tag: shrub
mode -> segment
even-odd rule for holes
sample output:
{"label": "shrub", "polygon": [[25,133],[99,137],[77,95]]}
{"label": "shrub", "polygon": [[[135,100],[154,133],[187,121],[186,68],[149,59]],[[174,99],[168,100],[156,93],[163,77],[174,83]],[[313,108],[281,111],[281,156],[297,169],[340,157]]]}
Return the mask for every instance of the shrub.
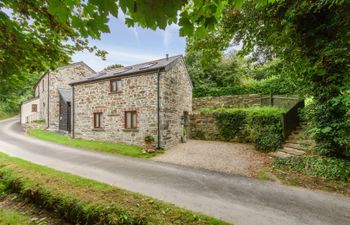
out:
{"label": "shrub", "polygon": [[275,150],[281,146],[283,138],[282,133],[282,127],[281,116],[284,111],[281,109],[269,107],[254,107],[250,108],[239,108],[225,109],[223,108],[215,110],[213,114],[216,119],[219,131],[224,140],[233,141],[231,140],[242,142],[250,141],[255,145],[256,149],[263,151],[270,151]]}
{"label": "shrub", "polygon": [[149,135],[147,135],[147,137],[146,135],[144,139],[146,143],[154,143],[155,142],[155,138],[153,136]]}
{"label": "shrub", "polygon": [[281,146],[283,139],[281,118],[283,111],[276,108],[265,107],[261,108],[252,108],[249,113],[247,118],[247,122],[248,126],[251,130],[251,137],[252,141],[257,149],[262,151],[266,151],[275,150]]}
{"label": "shrub", "polygon": [[193,132],[195,133],[191,135],[193,135],[191,138],[203,140],[206,140],[205,132],[204,131],[200,129],[197,129]]}
{"label": "shrub", "polygon": [[242,109],[238,109],[222,110],[221,108],[221,110],[214,113],[220,133],[224,140],[231,141],[229,140],[245,141],[247,134],[246,124],[247,110]]}
{"label": "shrub", "polygon": [[329,180],[338,180],[347,181],[350,176],[350,162],[346,160],[342,159],[326,157],[316,156],[305,156],[301,157],[292,157],[281,159],[276,159],[273,163],[273,168],[278,169],[285,169],[289,171],[292,171],[309,175],[317,176],[322,177]]}

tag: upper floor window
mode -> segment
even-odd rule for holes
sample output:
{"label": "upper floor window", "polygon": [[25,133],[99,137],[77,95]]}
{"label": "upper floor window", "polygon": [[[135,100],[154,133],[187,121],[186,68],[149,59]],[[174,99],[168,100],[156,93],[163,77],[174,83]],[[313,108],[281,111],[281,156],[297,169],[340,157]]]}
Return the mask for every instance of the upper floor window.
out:
{"label": "upper floor window", "polygon": [[135,111],[126,111],[125,114],[125,128],[128,129],[136,129],[137,127],[137,112]]}
{"label": "upper floor window", "polygon": [[32,112],[37,112],[37,104],[32,104]]}
{"label": "upper floor window", "polygon": [[44,92],[44,88],[45,88],[44,84],[44,80],[42,80],[42,92]]}
{"label": "upper floor window", "polygon": [[121,79],[117,79],[115,80],[111,80],[110,83],[110,91],[113,92],[118,92],[122,90],[122,81]]}
{"label": "upper floor window", "polygon": [[100,113],[94,113],[94,128],[101,128],[102,126],[102,114],[103,116],[102,112],[98,112]]}

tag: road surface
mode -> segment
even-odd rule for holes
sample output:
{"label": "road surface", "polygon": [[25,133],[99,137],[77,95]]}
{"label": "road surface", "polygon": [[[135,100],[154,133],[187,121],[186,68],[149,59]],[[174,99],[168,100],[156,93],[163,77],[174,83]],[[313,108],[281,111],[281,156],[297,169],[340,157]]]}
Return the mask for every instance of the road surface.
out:
{"label": "road surface", "polygon": [[213,216],[238,225],[307,225],[350,225],[350,198],[344,196],[318,191],[313,191],[301,188],[282,185],[267,181],[263,181],[237,175],[229,175],[147,160],[124,157],[72,148],[31,138],[25,135],[19,123],[19,118],[15,117],[0,122],[0,151],[32,162],[84,177],[92,179],[169,202],[191,210]]}

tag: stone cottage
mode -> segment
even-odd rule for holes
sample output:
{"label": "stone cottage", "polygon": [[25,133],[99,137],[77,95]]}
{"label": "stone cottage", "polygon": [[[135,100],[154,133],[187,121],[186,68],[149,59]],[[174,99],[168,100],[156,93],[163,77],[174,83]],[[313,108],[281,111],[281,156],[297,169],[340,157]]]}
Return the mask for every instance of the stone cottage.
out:
{"label": "stone cottage", "polygon": [[72,89],[69,83],[83,79],[97,73],[83,62],[79,62],[60,67],[53,71],[48,71],[41,76],[34,87],[35,97],[22,103],[21,108],[21,124],[39,120],[45,120],[46,125],[49,130],[60,130],[70,132],[71,122],[70,115],[70,111],[72,95]]}
{"label": "stone cottage", "polygon": [[186,135],[188,128],[188,116],[192,109],[192,84],[182,56],[173,56],[149,62],[115,69],[108,71],[104,71],[86,79],[70,83],[73,89],[72,122],[72,136],[78,138],[118,142],[136,145],[144,145],[144,138],[148,135],[155,137],[155,145],[159,148],[168,148],[180,142],[181,138]]}

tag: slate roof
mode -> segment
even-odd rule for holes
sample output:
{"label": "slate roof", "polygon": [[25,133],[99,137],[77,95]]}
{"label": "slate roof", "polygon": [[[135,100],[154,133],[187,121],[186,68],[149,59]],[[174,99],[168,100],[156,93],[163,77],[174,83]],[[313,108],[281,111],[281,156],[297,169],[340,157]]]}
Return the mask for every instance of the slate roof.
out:
{"label": "slate roof", "polygon": [[39,97],[33,97],[35,98],[31,98],[23,101],[22,102],[21,104],[25,104],[35,100],[39,99]]}
{"label": "slate roof", "polygon": [[[87,67],[91,72],[92,74],[96,74],[96,71],[95,71],[85,63],[82,61],[78,62],[77,62],[62,66],[56,68],[55,70],[58,70],[64,68],[78,65],[82,65]],[[41,75],[34,86],[34,90],[36,87],[39,83],[45,76],[49,71],[49,70],[47,71]]]}
{"label": "slate roof", "polygon": [[177,61],[180,58],[182,58],[182,55],[176,55],[178,56],[167,57],[169,58],[164,58],[139,64],[127,66],[110,70],[108,71],[102,71],[85,79],[75,82],[74,82],[69,85],[73,85],[77,84],[90,82],[94,81],[99,80],[116,77],[127,75],[136,74],[140,74],[145,72],[154,71],[161,69],[163,69],[167,70],[173,66]]}
{"label": "slate roof", "polygon": [[71,102],[72,100],[72,88],[58,88],[58,91],[61,96],[65,102]]}

